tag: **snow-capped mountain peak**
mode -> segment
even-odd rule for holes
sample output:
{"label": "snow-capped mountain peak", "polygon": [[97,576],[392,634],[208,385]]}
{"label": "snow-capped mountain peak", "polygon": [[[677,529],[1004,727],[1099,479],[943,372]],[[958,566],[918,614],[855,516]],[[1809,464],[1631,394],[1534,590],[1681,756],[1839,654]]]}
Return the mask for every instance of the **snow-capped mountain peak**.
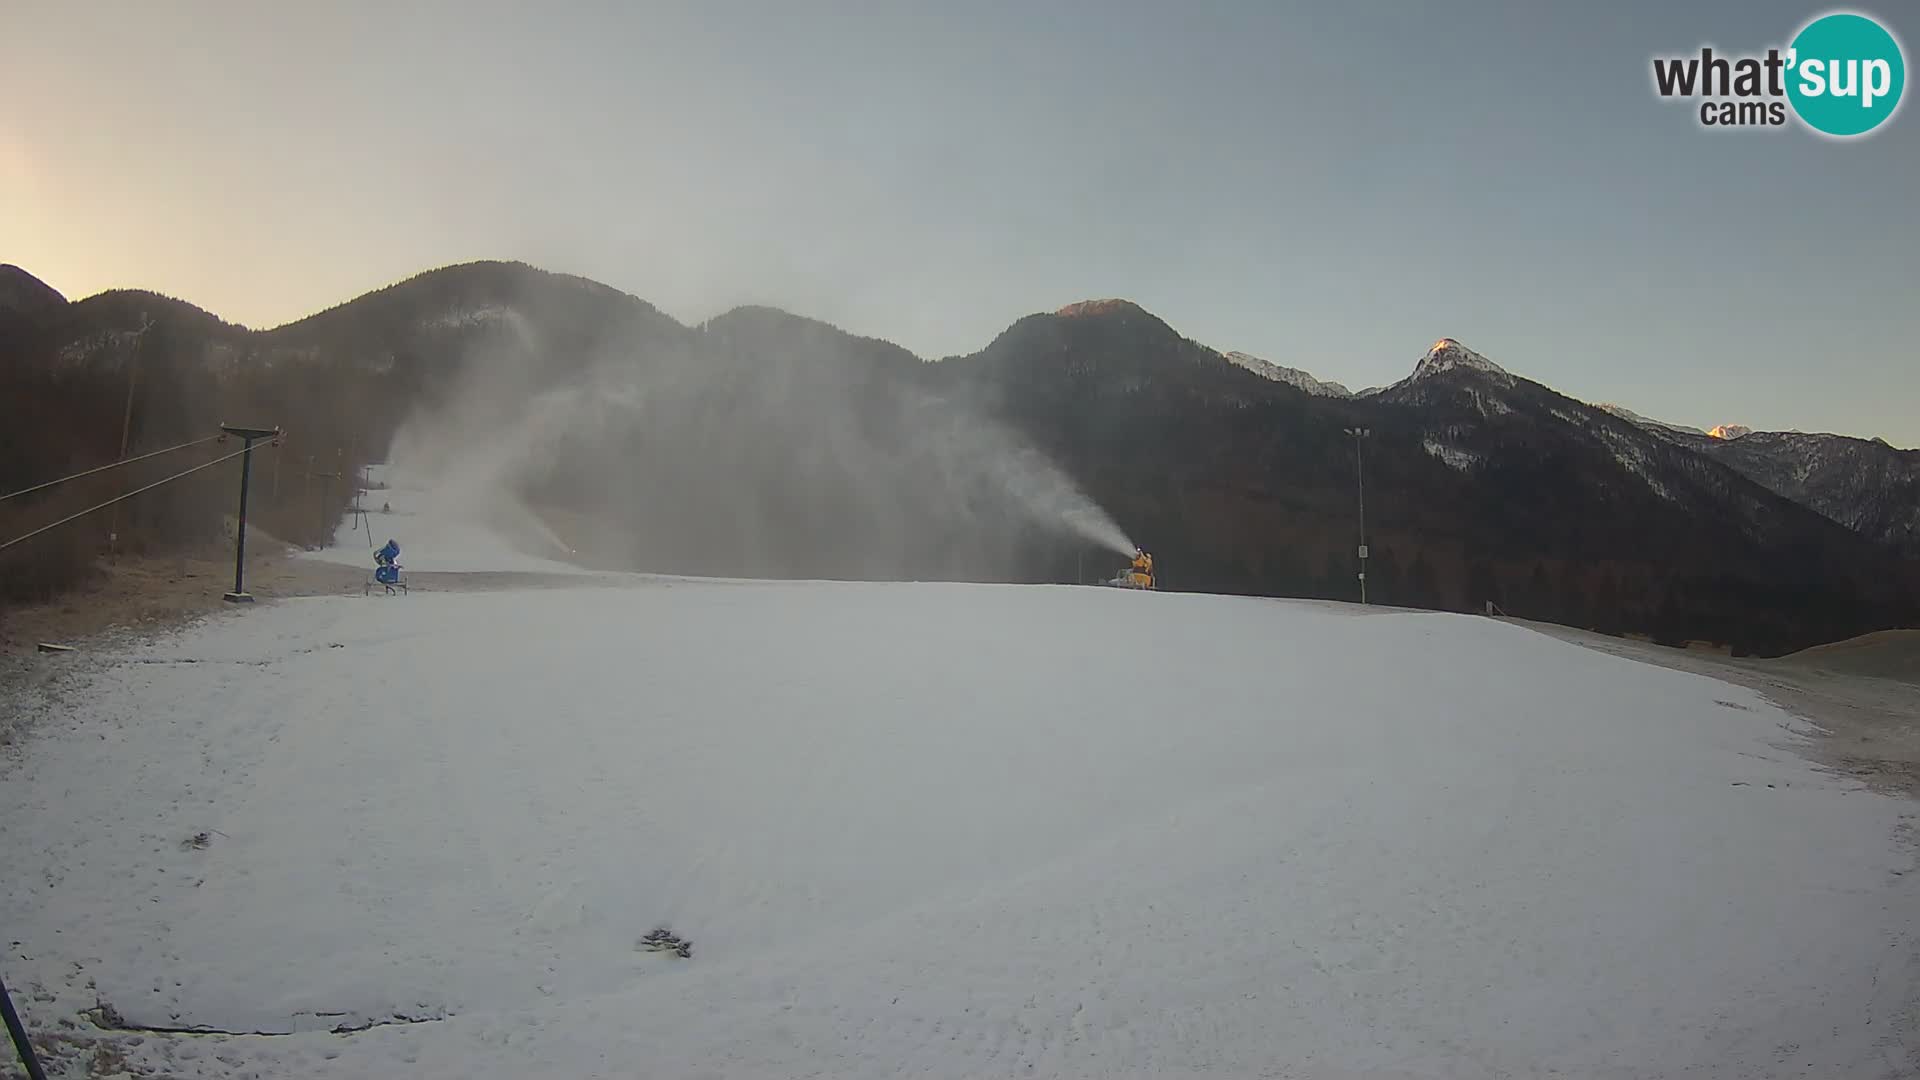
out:
{"label": "snow-capped mountain peak", "polygon": [[1647,417],[1623,406],[1613,403],[1602,402],[1594,404],[1596,408],[1642,427],[1658,431],[1676,432],[1697,435],[1706,435],[1706,431],[1696,427],[1668,422]]}
{"label": "snow-capped mountain peak", "polygon": [[1503,382],[1511,383],[1513,377],[1503,368],[1448,336],[1437,340],[1419,361],[1408,380],[1412,381],[1452,370],[1468,370],[1490,375]]}
{"label": "snow-capped mountain peak", "polygon": [[1341,383],[1322,381],[1303,370],[1282,365],[1242,352],[1232,351],[1221,354],[1229,362],[1272,380],[1289,384],[1309,394],[1326,397],[1349,398],[1355,395]]}

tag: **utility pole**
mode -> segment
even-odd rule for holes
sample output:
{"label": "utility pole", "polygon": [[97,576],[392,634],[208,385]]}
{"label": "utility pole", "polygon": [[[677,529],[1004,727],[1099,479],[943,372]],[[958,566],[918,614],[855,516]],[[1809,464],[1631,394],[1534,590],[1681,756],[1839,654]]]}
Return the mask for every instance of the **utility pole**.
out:
{"label": "utility pole", "polygon": [[228,434],[242,437],[244,441],[242,457],[240,496],[236,542],[234,589],[222,597],[229,602],[252,602],[253,597],[245,591],[243,579],[244,555],[252,448],[255,440],[280,436],[279,428],[266,429],[223,425],[222,430]]}
{"label": "utility pole", "polygon": [[339,478],[338,472],[325,473],[310,471],[314,459],[310,456],[310,469],[307,475],[309,479],[317,478],[323,480],[320,500],[317,507],[318,511],[319,539],[316,549],[328,547],[334,538],[329,530],[330,516],[328,512],[332,481]]}
{"label": "utility pole", "polygon": [[1366,538],[1364,507],[1364,477],[1362,447],[1364,438],[1370,435],[1370,429],[1356,427],[1343,429],[1345,434],[1355,438],[1356,471],[1359,523],[1359,541],[1357,550],[1359,563],[1358,577],[1361,603],[1367,605],[1366,578],[1366,562],[1369,553]]}
{"label": "utility pole", "polygon": [[356,462],[355,471],[349,486],[351,501],[348,510],[348,520],[353,528],[363,528],[367,532],[369,547],[373,546],[371,528],[366,516],[367,512],[362,503],[362,497],[366,482],[364,474],[364,467]]}
{"label": "utility pole", "polygon": [[[135,335],[134,348],[128,359],[128,382],[118,460],[123,460],[129,455],[131,423],[139,367],[138,363],[145,335],[154,323],[149,315],[142,312],[142,325]],[[109,553],[117,554],[118,529],[120,512],[119,503],[115,502],[109,532]],[[125,495],[127,483],[126,475],[121,474],[120,493]]]}

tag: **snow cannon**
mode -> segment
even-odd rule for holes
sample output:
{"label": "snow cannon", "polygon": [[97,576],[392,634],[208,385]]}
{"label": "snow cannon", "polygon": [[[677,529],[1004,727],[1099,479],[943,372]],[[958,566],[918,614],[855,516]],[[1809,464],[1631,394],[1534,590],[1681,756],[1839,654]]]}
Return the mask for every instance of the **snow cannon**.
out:
{"label": "snow cannon", "polygon": [[387,595],[408,592],[408,586],[402,578],[399,561],[400,546],[390,538],[384,547],[375,552],[374,559],[376,566],[372,581],[368,583],[363,592],[368,594],[375,585],[382,587]]}
{"label": "snow cannon", "polygon": [[1153,556],[1142,549],[1136,548],[1130,566],[1122,569],[1108,584],[1118,587],[1145,590],[1156,589]]}

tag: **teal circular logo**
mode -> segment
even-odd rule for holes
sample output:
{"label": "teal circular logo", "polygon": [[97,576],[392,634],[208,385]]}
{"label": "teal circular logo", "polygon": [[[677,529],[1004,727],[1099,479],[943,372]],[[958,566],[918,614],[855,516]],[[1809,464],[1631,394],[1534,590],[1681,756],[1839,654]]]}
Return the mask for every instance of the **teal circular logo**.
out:
{"label": "teal circular logo", "polygon": [[1787,94],[1794,110],[1804,123],[1829,136],[1848,137],[1868,133],[1894,115],[1904,90],[1904,56],[1893,35],[1873,19],[1855,13],[1833,13],[1809,22],[1790,43]]}

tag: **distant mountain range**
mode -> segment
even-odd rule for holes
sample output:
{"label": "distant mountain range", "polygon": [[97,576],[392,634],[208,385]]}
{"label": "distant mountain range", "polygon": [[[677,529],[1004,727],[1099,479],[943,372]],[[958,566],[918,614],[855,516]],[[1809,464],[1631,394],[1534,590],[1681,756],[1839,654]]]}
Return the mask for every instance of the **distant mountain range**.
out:
{"label": "distant mountain range", "polygon": [[[80,460],[111,460],[135,366],[134,447],[157,446],[230,417],[287,425],[290,460],[312,459],[311,473],[345,472],[403,445],[485,462],[598,563],[664,571],[745,575],[1067,581],[1107,576],[1114,556],[1047,523],[1045,470],[1011,469],[989,443],[999,438],[1058,466],[1156,556],[1166,587],[1269,595],[1356,596],[1355,428],[1364,428],[1370,599],[1382,603],[1523,615],[1677,642],[1697,638],[1770,654],[1917,620],[1920,605],[1920,453],[1842,436],[1760,432],[1729,439],[1568,398],[1445,338],[1417,357],[1406,379],[1357,394],[1293,368],[1199,344],[1127,300],[1092,301],[1020,319],[977,353],[927,362],[893,345],[769,308],[740,309],[691,328],[606,285],[515,264],[480,263],[437,269],[275,330],[251,331],[159,294],[118,290],[69,304],[16,268],[0,269],[0,425],[16,418],[39,433],[0,479],[9,489]],[[269,505],[295,537],[332,525],[305,483],[296,501],[283,481]],[[81,422],[51,426],[34,419],[63,412]]]}
{"label": "distant mountain range", "polygon": [[[1722,424],[1706,429],[1652,419],[1616,403],[1600,403],[1594,407],[1671,441],[1714,457],[1778,494],[1807,506],[1836,522],[1893,546],[1908,557],[1920,559],[1920,450],[1896,449],[1880,439],[1867,440],[1843,435],[1794,432],[1756,432],[1744,425]],[[1222,356],[1242,368],[1313,395],[1335,398],[1375,397],[1390,388],[1372,388],[1355,394],[1340,383],[1323,381],[1308,372],[1232,350]],[[1509,387],[1512,377],[1497,365],[1450,339],[1441,339],[1418,363],[1408,382],[1448,367],[1485,372]],[[1422,443],[1433,454],[1463,467],[1473,456],[1436,440]],[[1402,392],[1389,400],[1419,401]]]}
{"label": "distant mountain range", "polygon": [[1812,508],[1840,524],[1886,544],[1910,558],[1920,559],[1920,450],[1894,448],[1881,440],[1865,440],[1841,435],[1792,432],[1751,432],[1733,437],[1706,438],[1675,436],[1675,440],[1726,464],[1777,493]]}

